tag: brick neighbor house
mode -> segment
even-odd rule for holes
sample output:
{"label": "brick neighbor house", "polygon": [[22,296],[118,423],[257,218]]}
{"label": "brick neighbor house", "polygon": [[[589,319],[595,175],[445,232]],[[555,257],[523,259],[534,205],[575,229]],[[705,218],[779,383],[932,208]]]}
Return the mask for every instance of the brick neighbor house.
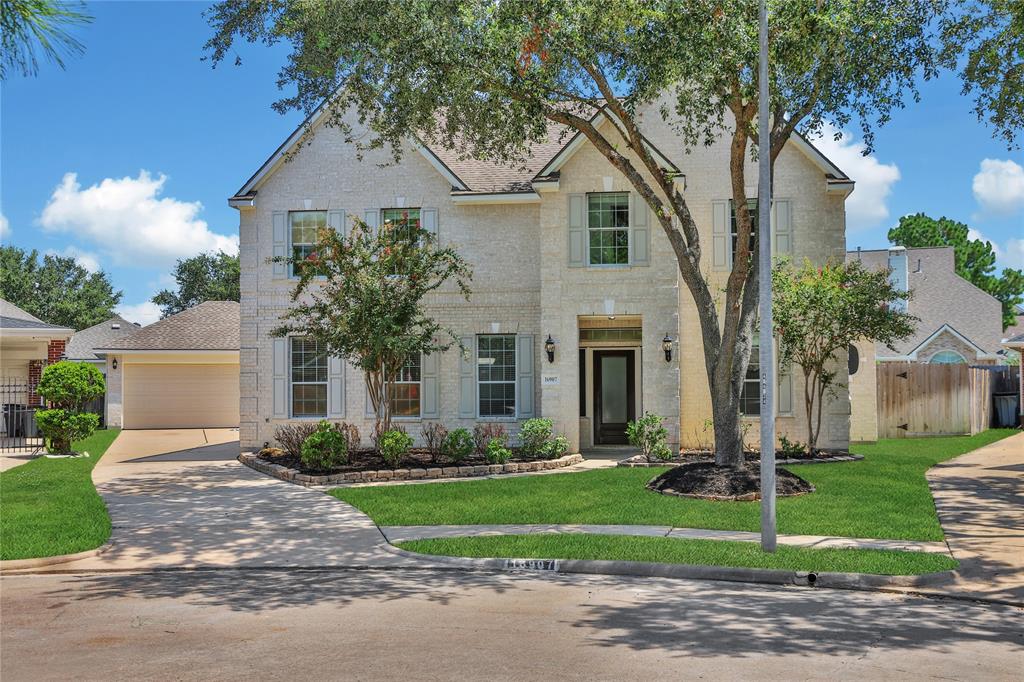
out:
{"label": "brick neighbor house", "polygon": [[[666,237],[633,187],[582,137],[551,128],[548,141],[534,146],[525,168],[506,167],[413,142],[399,164],[377,150],[360,159],[338,128],[325,126],[314,115],[310,136],[298,129],[229,200],[240,216],[241,300],[241,444],[251,449],[273,441],[276,425],[311,419],[347,420],[368,434],[373,418],[362,373],[300,337],[274,339],[269,333],[287,307],[294,282],[285,266],[268,264],[268,257],[309,252],[318,226],[347,232],[355,216],[375,227],[406,212],[445,245],[455,246],[474,268],[472,300],[465,302],[454,290],[437,292],[428,300],[433,313],[458,333],[470,356],[453,349],[433,357],[411,358],[393,388],[394,412],[417,439],[422,420],[440,420],[450,428],[491,420],[505,422],[513,434],[524,418],[550,417],[575,449],[624,442],[624,423],[647,410],[665,417],[671,441],[689,446],[710,442],[710,401],[697,313]],[[806,140],[795,136],[776,160],[773,215],[774,245],[778,253],[819,263],[845,255],[845,201],[854,183]],[[704,264],[713,288],[723,288],[730,269],[734,239],[727,141],[687,152],[653,103],[641,110],[651,147],[664,166],[675,170],[701,234]],[[805,441],[801,380],[783,371],[776,416],[779,433]],[[821,446],[844,448],[849,440],[849,399],[844,391],[826,404]],[[758,402],[756,365],[743,397],[750,438],[757,439]],[[749,162],[747,196],[756,197],[756,165]],[[840,382],[845,385],[846,357],[839,362]],[[554,347],[551,361],[544,347],[549,337]]]}

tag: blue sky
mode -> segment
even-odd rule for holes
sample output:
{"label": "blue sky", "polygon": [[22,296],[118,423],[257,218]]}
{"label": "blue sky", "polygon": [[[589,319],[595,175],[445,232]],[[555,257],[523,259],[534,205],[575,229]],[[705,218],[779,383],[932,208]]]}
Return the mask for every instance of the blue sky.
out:
{"label": "blue sky", "polygon": [[[235,249],[238,215],[225,201],[299,123],[299,114],[278,115],[269,106],[279,95],[274,80],[286,51],[254,45],[241,48],[242,67],[224,64],[215,69],[201,60],[202,46],[210,32],[202,16],[205,2],[120,2],[89,5],[95,21],[77,33],[88,50],[83,57],[70,60],[66,72],[46,64],[37,78],[14,78],[4,83],[0,108],[0,206],[3,243],[76,256],[85,266],[103,268],[125,293],[122,311],[131,319],[149,323],[157,312],[147,301],[157,290],[170,284],[169,273],[176,258],[216,248]],[[1024,266],[1024,161],[1019,152],[1009,153],[974,116],[955,76],[949,75],[923,86],[921,104],[910,103],[877,133],[874,156],[861,157],[856,136],[820,142],[825,152],[859,182],[848,204],[848,246],[875,248],[886,245],[885,233],[901,215],[921,211],[965,221],[997,246],[1002,265]]]}

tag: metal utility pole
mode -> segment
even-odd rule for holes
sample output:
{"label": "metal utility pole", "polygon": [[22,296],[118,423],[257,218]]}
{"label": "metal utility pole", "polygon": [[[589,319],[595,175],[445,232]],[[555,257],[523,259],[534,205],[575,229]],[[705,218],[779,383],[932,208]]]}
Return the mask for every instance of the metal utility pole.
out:
{"label": "metal utility pole", "polygon": [[764,552],[774,552],[776,548],[775,440],[775,426],[774,411],[776,386],[775,379],[771,273],[772,264],[770,219],[771,203],[771,174],[768,68],[768,25],[766,0],[760,0],[759,15],[760,56],[759,61],[759,102],[758,139],[759,161],[758,200],[759,285],[759,330],[760,338],[759,359],[761,375],[760,445],[761,515],[761,547]]}

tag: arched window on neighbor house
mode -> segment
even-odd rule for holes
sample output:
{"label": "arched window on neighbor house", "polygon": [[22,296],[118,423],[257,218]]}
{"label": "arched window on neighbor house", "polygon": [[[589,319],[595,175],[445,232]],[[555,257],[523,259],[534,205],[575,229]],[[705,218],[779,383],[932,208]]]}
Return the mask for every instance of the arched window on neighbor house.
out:
{"label": "arched window on neighbor house", "polygon": [[961,354],[956,351],[950,350],[944,350],[938,352],[931,357],[928,364],[965,364],[966,360]]}

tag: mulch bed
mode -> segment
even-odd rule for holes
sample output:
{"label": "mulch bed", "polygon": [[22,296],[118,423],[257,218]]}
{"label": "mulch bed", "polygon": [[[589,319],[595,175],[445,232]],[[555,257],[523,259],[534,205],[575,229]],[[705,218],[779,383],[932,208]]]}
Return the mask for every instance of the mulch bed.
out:
{"label": "mulch bed", "polygon": [[[405,456],[397,467],[388,466],[380,456],[372,449],[349,451],[349,463],[340,467],[327,470],[307,468],[299,457],[288,454],[273,454],[271,450],[264,450],[259,453],[260,458],[270,463],[281,465],[307,475],[323,475],[382,470],[413,469],[435,467],[466,466],[476,466],[489,464],[484,456],[475,453],[455,465],[446,458],[439,462],[434,462],[429,452],[423,449],[413,449]],[[519,463],[533,460],[513,457],[509,462]]]}
{"label": "mulch bed", "polygon": [[[664,494],[714,500],[760,500],[760,478],[759,467],[749,464],[742,469],[715,466],[712,462],[694,462],[673,468],[652,479],[647,485],[649,489]],[[814,486],[798,476],[784,469],[776,469],[776,496],[794,496],[814,492]]]}
{"label": "mulch bed", "polygon": [[[687,450],[668,460],[657,460],[649,463],[642,455],[637,455],[618,461],[618,467],[651,467],[674,466],[685,464],[714,461],[713,452],[705,450]],[[862,460],[864,456],[838,450],[820,450],[813,455],[805,454],[786,454],[780,451],[776,453],[776,464],[808,464],[855,461]],[[744,459],[748,466],[760,463],[760,452],[744,452]]]}

